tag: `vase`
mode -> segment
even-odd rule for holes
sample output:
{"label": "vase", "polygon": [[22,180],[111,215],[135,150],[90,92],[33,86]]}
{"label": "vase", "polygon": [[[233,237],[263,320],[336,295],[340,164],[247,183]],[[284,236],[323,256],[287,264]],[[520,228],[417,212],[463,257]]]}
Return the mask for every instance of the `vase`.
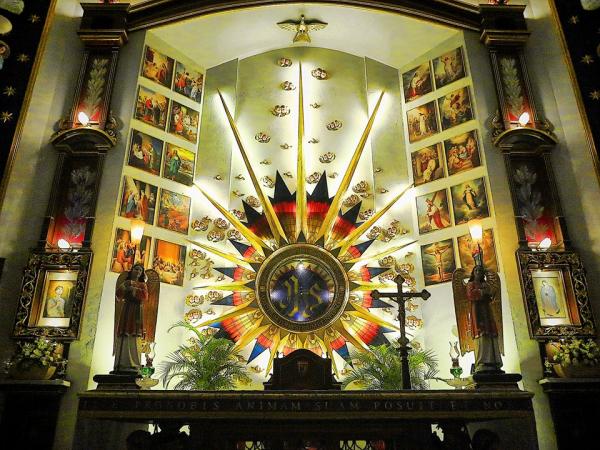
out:
{"label": "vase", "polygon": [[11,368],[9,374],[11,379],[24,380],[49,380],[54,374],[56,370],[56,366],[42,366],[35,364],[31,365],[27,365],[25,368],[21,365],[16,365]]}
{"label": "vase", "polygon": [[554,372],[561,378],[596,378],[600,377],[600,367],[598,366],[575,365],[571,365],[553,364]]}

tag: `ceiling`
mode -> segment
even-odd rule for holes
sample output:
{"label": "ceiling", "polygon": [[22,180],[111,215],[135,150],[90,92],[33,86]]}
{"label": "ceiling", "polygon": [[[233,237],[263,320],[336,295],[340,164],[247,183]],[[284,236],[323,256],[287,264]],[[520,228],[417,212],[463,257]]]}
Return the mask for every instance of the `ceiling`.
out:
{"label": "ceiling", "polygon": [[312,46],[338,50],[361,56],[366,56],[394,67],[401,68],[433,47],[457,33],[455,29],[400,15],[367,9],[329,4],[295,3],[254,8],[242,9],[194,18],[152,29],[152,33],[171,46],[206,68],[237,58],[242,58],[266,51],[291,46],[293,33],[279,28],[277,22],[298,18],[303,13],[307,19],[318,19],[329,24],[324,30],[311,33]]}

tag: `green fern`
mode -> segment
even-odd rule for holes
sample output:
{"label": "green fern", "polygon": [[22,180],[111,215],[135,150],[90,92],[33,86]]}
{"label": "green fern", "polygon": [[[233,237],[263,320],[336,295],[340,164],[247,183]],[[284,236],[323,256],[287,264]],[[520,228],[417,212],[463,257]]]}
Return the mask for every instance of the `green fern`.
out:
{"label": "green fern", "polygon": [[[363,352],[353,355],[353,366],[349,374],[343,383],[345,388],[353,383],[367,390],[402,390],[402,375],[400,355],[396,345],[385,344],[378,346],[370,346],[368,352]],[[409,355],[409,367],[412,389],[421,390],[429,388],[428,380],[435,378],[438,374],[437,359],[431,350],[410,350]]]}
{"label": "green fern", "polygon": [[172,326],[169,330],[181,327],[193,332],[195,336],[189,339],[189,345],[180,345],[178,349],[168,355],[168,360],[159,365],[159,374],[162,379],[164,387],[168,388],[172,382],[175,390],[229,390],[234,388],[237,382],[244,383],[250,382],[244,364],[238,359],[238,351],[231,340],[217,338],[204,334],[186,322],[180,321]]}

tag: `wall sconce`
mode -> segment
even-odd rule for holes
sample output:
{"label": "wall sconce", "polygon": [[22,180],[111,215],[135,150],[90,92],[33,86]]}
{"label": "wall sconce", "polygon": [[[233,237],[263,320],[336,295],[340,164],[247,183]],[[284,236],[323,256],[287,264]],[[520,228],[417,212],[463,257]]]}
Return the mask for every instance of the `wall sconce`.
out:
{"label": "wall sconce", "polygon": [[[135,219],[131,219],[131,228],[130,232],[131,240],[134,246],[134,259],[133,264],[136,264],[138,260],[137,255],[138,250],[138,246],[140,245],[144,230],[145,224],[144,220]],[[142,256],[140,250],[140,260],[143,265]]]}
{"label": "wall sconce", "polygon": [[57,247],[58,247],[60,251],[68,251],[72,250],[72,247],[70,243],[66,240],[62,238],[57,241]]}
{"label": "wall sconce", "polygon": [[88,115],[85,112],[81,111],[78,114],[78,120],[81,124],[83,127],[88,126],[90,119]]}
{"label": "wall sconce", "polygon": [[133,219],[135,220],[131,220],[131,240],[133,244],[137,247],[140,243],[144,232],[145,222],[142,220]]}
{"label": "wall sconce", "polygon": [[529,112],[524,112],[519,116],[518,121],[518,122],[521,127],[525,127],[530,121],[530,116]]}
{"label": "wall sconce", "polygon": [[551,246],[552,242],[550,238],[549,237],[545,237],[538,245],[538,249],[543,250],[548,250]]}
{"label": "wall sconce", "polygon": [[483,233],[483,229],[480,220],[472,220],[468,222],[469,231],[472,241],[477,244],[477,252],[472,254],[476,264],[483,266],[483,257],[482,250],[480,245],[482,241]]}

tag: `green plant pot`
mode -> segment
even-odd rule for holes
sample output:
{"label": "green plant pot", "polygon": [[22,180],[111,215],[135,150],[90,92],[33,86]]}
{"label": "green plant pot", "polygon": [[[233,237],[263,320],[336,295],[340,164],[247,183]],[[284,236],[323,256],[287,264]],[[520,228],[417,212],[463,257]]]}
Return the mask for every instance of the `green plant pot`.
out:
{"label": "green plant pot", "polygon": [[22,365],[12,366],[9,372],[10,378],[20,380],[49,380],[54,374],[56,370],[56,366],[47,366],[31,365],[24,368]]}

